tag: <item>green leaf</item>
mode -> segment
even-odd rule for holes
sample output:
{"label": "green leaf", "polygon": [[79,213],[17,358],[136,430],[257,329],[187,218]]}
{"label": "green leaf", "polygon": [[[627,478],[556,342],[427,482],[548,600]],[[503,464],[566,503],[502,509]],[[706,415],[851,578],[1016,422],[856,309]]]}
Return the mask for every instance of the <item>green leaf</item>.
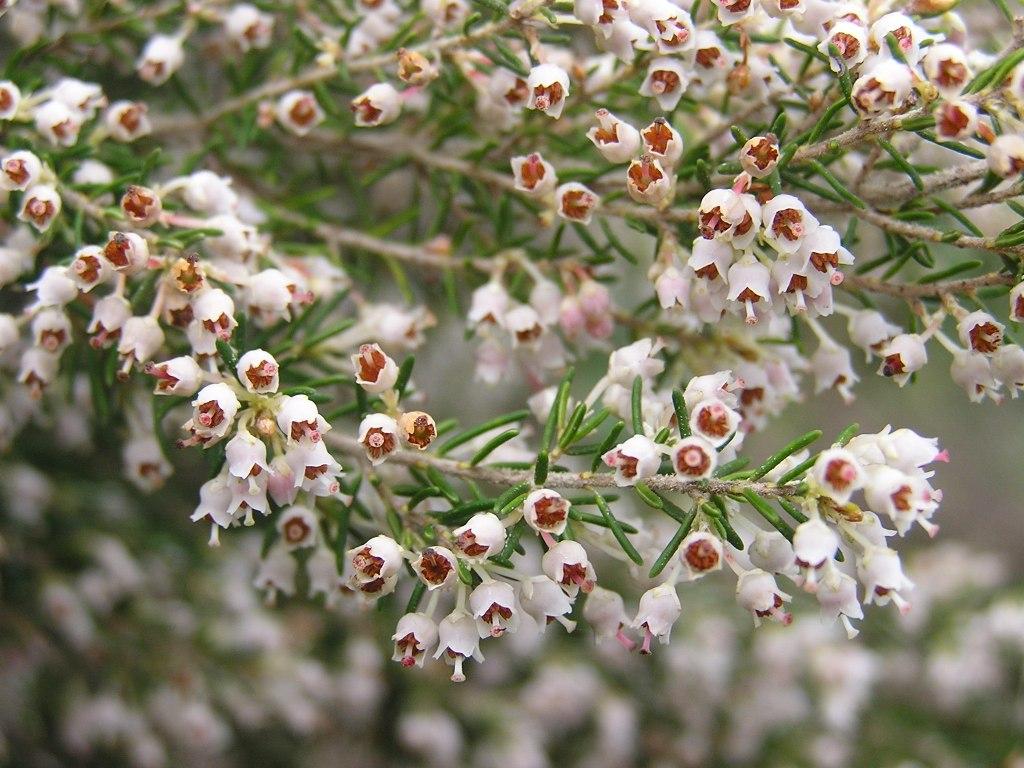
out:
{"label": "green leaf", "polygon": [[628,539],[620,523],[613,515],[607,503],[600,493],[594,490],[595,500],[606,522],[614,537],[628,557],[637,565],[643,565],[643,559],[632,543]]}
{"label": "green leaf", "polygon": [[788,540],[792,541],[794,531],[768,503],[765,499],[751,489],[744,489],[743,495],[747,502],[757,510],[768,523],[785,536]]}
{"label": "green leaf", "polygon": [[685,438],[689,437],[691,433],[689,425],[689,416],[687,412],[684,395],[682,391],[678,389],[673,389],[672,394],[672,402],[677,421],[677,427],[679,432],[680,438]]}
{"label": "green leaf", "polygon": [[521,422],[530,416],[529,410],[518,410],[489,420],[462,432],[450,438],[438,448],[437,454],[442,457],[452,450],[487,432],[514,422]]}
{"label": "green leaf", "polygon": [[517,429],[509,429],[493,437],[482,447],[474,454],[470,461],[470,466],[476,466],[486,458],[496,449],[505,443],[519,435],[520,431]]}
{"label": "green leaf", "polygon": [[668,563],[676,553],[683,540],[689,535],[697,510],[696,505],[688,516],[685,522],[681,523],[676,532],[656,559],[649,572],[649,577],[653,579],[660,575]]}
{"label": "green leaf", "polygon": [[638,435],[644,435],[644,430],[642,412],[642,396],[643,380],[641,376],[636,376],[632,384],[631,403],[631,409],[632,425],[634,433]]}
{"label": "green leaf", "polygon": [[812,430],[791,442],[767,459],[757,468],[751,476],[751,479],[759,479],[770,472],[773,469],[784,461],[790,456],[806,447],[820,438],[823,434],[821,430]]}

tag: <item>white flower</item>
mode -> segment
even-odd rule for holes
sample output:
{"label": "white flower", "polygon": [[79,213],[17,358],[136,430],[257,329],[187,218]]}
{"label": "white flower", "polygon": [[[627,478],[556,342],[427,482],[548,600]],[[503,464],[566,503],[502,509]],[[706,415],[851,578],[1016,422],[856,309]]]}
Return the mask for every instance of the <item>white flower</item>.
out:
{"label": "white flower", "polygon": [[717,448],[728,442],[739,426],[740,414],[715,397],[698,403],[690,410],[690,428],[692,434],[702,437]]}
{"label": "white flower", "polygon": [[631,21],[644,28],[654,39],[659,53],[666,54],[678,53],[692,49],[694,45],[694,25],[689,13],[668,0],[634,0],[628,5]]}
{"label": "white flower", "polygon": [[1017,345],[1009,344],[1003,344],[992,358],[993,370],[998,380],[1006,386],[1013,398],[1017,398],[1019,390],[1024,389],[1024,349]]}
{"label": "white flower", "polygon": [[[735,248],[745,249],[752,243],[759,230],[758,224],[762,217],[762,209],[753,195],[738,193],[730,189],[713,189],[704,196],[698,208],[699,233],[704,240],[724,240],[730,242]],[[694,245],[695,256],[697,251],[698,239]],[[711,274],[707,279],[714,279]]]}
{"label": "white flower", "polygon": [[247,352],[241,356],[236,366],[236,373],[238,378],[249,392],[263,394],[273,393],[277,391],[279,384],[279,366],[276,360],[270,353],[260,349],[256,349]]}
{"label": "white flower", "polygon": [[793,536],[793,548],[797,565],[804,571],[805,577],[804,588],[813,592],[817,583],[817,574],[837,552],[840,543],[836,533],[820,519],[814,518],[800,524],[796,529]]}
{"label": "white flower", "polygon": [[631,386],[634,379],[638,375],[647,380],[653,379],[663,371],[665,366],[664,361],[655,356],[660,352],[664,345],[649,338],[642,338],[631,344],[617,349],[611,353],[609,357],[607,378],[611,382]]}
{"label": "white flower", "polygon": [[406,445],[419,450],[425,450],[433,441],[437,434],[436,422],[428,413],[421,411],[408,411],[401,414],[398,420],[398,424],[403,441]]}
{"label": "white flower", "polygon": [[953,382],[965,390],[971,402],[981,403],[987,396],[997,403],[1003,399],[999,391],[1001,385],[994,375],[991,359],[987,356],[978,352],[960,350],[953,353],[950,369],[950,376]]}
{"label": "white flower", "polygon": [[61,309],[53,308],[46,308],[36,314],[32,321],[31,328],[31,334],[35,345],[55,354],[64,350],[71,342],[72,328],[68,317]]}
{"label": "white flower", "polygon": [[118,354],[134,363],[146,363],[164,344],[164,333],[159,323],[154,317],[145,316],[128,318],[121,329],[120,341],[117,348]]}
{"label": "white flower", "polygon": [[712,0],[718,9],[718,18],[720,23],[727,26],[740,21],[757,12],[759,8],[759,3],[749,0]]}
{"label": "white flower", "polygon": [[627,191],[635,201],[652,205],[658,206],[666,202],[670,197],[673,191],[675,179],[673,175],[668,174],[657,159],[645,154],[630,163],[626,173],[627,181]]}
{"label": "white flower", "polygon": [[748,547],[747,551],[751,562],[755,567],[771,573],[792,573],[795,560],[795,556],[792,545],[781,533],[775,530],[759,530],[755,536],[754,540]]}
{"label": "white flower", "polygon": [[853,343],[865,351],[866,359],[870,359],[871,353],[880,351],[886,343],[901,331],[900,327],[888,322],[878,311],[865,309],[850,314],[848,322],[847,331]]}
{"label": "white flower", "polygon": [[851,403],[854,398],[850,388],[854,384],[859,380],[852,367],[849,350],[836,344],[821,344],[810,359],[811,370],[815,378],[815,392],[819,393],[828,389],[836,389],[846,403]]}
{"label": "white flower", "polygon": [[113,270],[110,264],[103,255],[102,249],[97,246],[84,246],[77,251],[67,271],[68,276],[72,278],[81,290],[87,292],[101,283],[105,282],[113,275]]}
{"label": "white flower", "polygon": [[884,605],[891,601],[895,603],[901,614],[909,612],[910,605],[899,592],[913,589],[913,584],[903,573],[899,555],[894,551],[883,547],[873,546],[866,550],[857,563],[857,575],[865,589],[864,603]]}
{"label": "white flower", "polygon": [[682,155],[684,145],[682,136],[672,127],[664,117],[659,117],[641,131],[644,152],[659,160],[665,168],[673,168]]}
{"label": "white flower", "polygon": [[711,477],[717,467],[718,459],[715,447],[705,439],[699,436],[692,436],[680,440],[673,449],[671,455],[672,466],[677,475],[688,480],[695,480]]}
{"label": "white flower", "polygon": [[276,527],[284,547],[290,551],[315,545],[318,537],[318,523],[315,513],[307,507],[301,506],[292,506],[279,511]]}
{"label": "white flower", "polygon": [[585,549],[578,542],[566,539],[557,543],[545,552],[542,558],[542,569],[546,575],[561,586],[569,596],[574,597],[581,591],[588,593],[593,590],[596,580],[596,575]]}
{"label": "white flower", "polygon": [[957,100],[944,102],[938,105],[935,113],[936,133],[942,140],[951,141],[961,140],[973,136],[978,128],[978,109],[970,102]]}
{"label": "white flower", "polygon": [[937,527],[928,520],[937,507],[941,494],[930,487],[925,479],[918,475],[909,475],[900,470],[885,466],[874,466],[869,469],[864,491],[865,500],[874,512],[887,515],[893,522],[897,531],[901,536],[907,533],[915,521],[931,535],[937,533]]}
{"label": "white flower", "polygon": [[395,419],[380,413],[371,413],[364,417],[360,424],[358,439],[363,446],[368,458],[374,466],[378,466],[386,460],[388,456],[398,448],[398,425]]}
{"label": "white flower", "polygon": [[767,136],[756,136],[748,140],[741,149],[739,155],[740,164],[747,173],[756,178],[762,178],[769,175],[775,168],[780,157],[778,141],[772,134]]}
{"label": "white flower", "polygon": [[396,362],[383,352],[380,346],[376,343],[361,345],[357,354],[351,356],[352,364],[356,372],[356,383],[369,393],[378,394],[392,388],[397,380],[399,368]]}
{"label": "white flower", "polygon": [[490,512],[477,513],[464,525],[452,531],[457,548],[464,557],[476,562],[484,560],[488,557],[499,552],[504,547],[506,539],[506,533],[501,521],[496,515]]}
{"label": "white flower", "polygon": [[536,575],[521,582],[520,600],[523,610],[534,618],[543,633],[550,620],[555,620],[562,624],[570,633],[575,627],[575,622],[565,618],[573,609],[573,600],[562,590],[559,585],[545,575]]}
{"label": "white flower", "polygon": [[75,78],[65,77],[56,82],[52,88],[52,98],[81,113],[85,119],[91,119],[95,114],[96,110],[106,104],[106,98],[100,86],[94,83],[85,82]]}
{"label": "white flower", "polygon": [[153,189],[136,185],[129,185],[121,199],[120,204],[122,212],[129,221],[139,227],[147,227],[157,222],[162,214],[162,201],[159,195]]}
{"label": "white flower", "polygon": [[289,289],[291,282],[280,270],[270,268],[257,273],[250,278],[246,287],[245,300],[249,313],[253,315],[259,325],[267,327],[290,316],[290,307],[292,295]]}
{"label": "white flower", "polygon": [[331,426],[320,416],[316,404],[303,394],[283,397],[277,415],[277,424],[290,443],[300,442],[315,443],[320,441],[324,433],[330,430]]}
{"label": "white flower", "polygon": [[[853,101],[857,108],[868,115],[872,115],[899,109],[911,94],[913,87],[913,73],[908,66],[892,58],[877,58],[871,65],[853,84]],[[887,50],[884,40],[882,45]]]}
{"label": "white flower", "polygon": [[596,115],[598,125],[590,128],[586,135],[606,160],[613,163],[625,163],[635,156],[639,149],[641,141],[640,132],[630,124],[620,119],[606,109],[602,108],[597,110]]}
{"label": "white flower", "polygon": [[362,545],[351,549],[346,553],[350,560],[354,574],[354,579],[361,583],[369,583],[385,580],[397,574],[403,562],[403,551],[400,545],[391,537],[384,535],[379,535],[370,539]]}
{"label": "white flower", "polygon": [[402,107],[402,98],[396,89],[388,83],[378,83],[371,86],[350,102],[350,108],[354,116],[355,125],[361,127],[372,127],[391,123],[400,115]]}
{"label": "white flower", "polygon": [[325,115],[314,94],[308,91],[300,90],[292,90],[282,95],[277,103],[275,112],[278,122],[289,131],[302,137],[324,120]]}
{"label": "white flower", "polygon": [[966,55],[960,47],[949,43],[940,43],[927,48],[923,60],[923,66],[926,76],[945,98],[956,98],[971,79],[972,75]]}
{"label": "white flower", "polygon": [[799,249],[805,238],[818,228],[818,222],[807,210],[802,201],[791,195],[781,194],[772,198],[762,209],[762,216],[765,238],[780,254],[793,253]]}
{"label": "white flower", "polygon": [[912,374],[922,368],[927,363],[927,352],[923,338],[918,334],[903,333],[894,337],[883,347],[880,353],[883,361],[879,369],[880,374],[892,378],[901,387],[906,384]]}
{"label": "white flower", "polygon": [[529,526],[539,532],[545,532],[555,535],[561,535],[564,531],[568,522],[570,503],[557,492],[542,488],[533,491],[527,496],[523,504],[524,518]]}
{"label": "white flower", "polygon": [[17,381],[28,386],[33,397],[38,398],[46,386],[53,382],[58,372],[60,361],[60,356],[49,352],[39,347],[31,347],[22,352]]}
{"label": "white flower", "polygon": [[55,100],[50,100],[33,109],[32,116],[36,130],[52,144],[65,147],[73,146],[77,141],[84,120],[81,112],[68,106],[62,102]]}
{"label": "white flower", "polygon": [[841,620],[847,633],[848,639],[853,639],[858,634],[858,630],[851,624],[850,619],[863,619],[863,611],[857,597],[857,584],[854,578],[834,568],[827,571],[818,584],[816,595],[822,614],[833,621],[837,619]]}
{"label": "white flower", "polygon": [[418,612],[404,614],[399,620],[392,638],[394,645],[394,651],[392,659],[401,663],[403,667],[409,668],[415,665],[422,667],[427,656],[434,647],[438,641],[438,628],[434,620],[426,614]]}
{"label": "white flower", "polygon": [[146,373],[155,377],[156,383],[153,394],[163,395],[190,396],[197,391],[202,381],[203,372],[194,358],[190,356],[181,356],[159,363],[146,365]]}
{"label": "white flower", "polygon": [[729,289],[726,298],[744,306],[746,324],[755,325],[759,319],[756,308],[771,307],[771,293],[770,286],[771,274],[768,268],[751,255],[746,255],[730,267],[727,278]]}
{"label": "white flower", "polygon": [[[501,325],[504,321],[504,317],[510,307],[511,300],[504,286],[496,280],[490,280],[474,290],[472,295],[470,309],[467,316],[469,324],[473,326],[490,325]],[[514,166],[516,158],[512,158]]]}
{"label": "white flower", "polygon": [[535,347],[543,334],[543,326],[540,321],[540,317],[534,308],[527,304],[518,304],[511,308],[505,315],[502,325],[510,332],[514,346],[530,346]]}
{"label": "white flower", "polygon": [[89,344],[97,349],[105,347],[112,341],[119,337],[121,329],[128,318],[132,316],[130,304],[121,296],[110,294],[96,302],[91,320],[87,328],[87,332],[94,335]]}
{"label": "white flower", "polygon": [[957,325],[958,334],[962,344],[975,352],[990,355],[994,353],[1002,343],[1004,326],[993,318],[989,313],[983,310],[977,310],[966,315],[960,319]]}
{"label": "white flower", "polygon": [[147,42],[136,63],[136,70],[140,78],[153,85],[160,85],[167,81],[184,63],[185,56],[181,37],[160,34],[156,34]]}
{"label": "white flower", "polygon": [[699,578],[711,572],[720,570],[722,566],[723,552],[722,542],[715,536],[705,531],[693,531],[684,538],[679,547],[679,557],[691,580]]}
{"label": "white flower", "polygon": [[514,179],[514,185],[515,189],[532,197],[544,197],[550,194],[557,183],[557,176],[554,168],[549,162],[545,161],[540,153],[535,152],[528,155],[512,157],[510,161]]}
{"label": "white flower", "polygon": [[207,333],[222,341],[228,341],[237,325],[235,317],[235,306],[231,297],[224,291],[218,288],[212,288],[204,291],[193,300],[193,307],[194,319],[203,329]]}
{"label": "white flower", "polygon": [[0,189],[11,191],[23,191],[35,185],[38,181],[43,168],[40,160],[33,152],[26,150],[18,150],[5,157],[0,162]]}
{"label": "white flower", "polygon": [[838,504],[846,504],[853,493],[863,487],[866,479],[865,473],[860,463],[852,452],[843,448],[831,448],[821,452],[811,470],[811,476],[822,490]]}
{"label": "white flower", "polygon": [[674,586],[666,582],[644,592],[640,599],[638,611],[630,626],[644,630],[645,638],[640,652],[644,654],[651,653],[650,643],[653,637],[659,638],[662,644],[668,644],[673,625],[678,620],[682,611],[680,602]]}
{"label": "white flower", "polygon": [[790,624],[793,616],[784,610],[784,603],[792,599],[789,595],[779,590],[774,575],[759,569],[742,572],[737,582],[736,597],[740,606],[752,613],[755,625],[760,626],[762,618],[771,618],[784,624]]}
{"label": "white flower", "polygon": [[247,3],[241,3],[232,7],[224,17],[223,22],[225,32],[228,37],[241,51],[245,52],[251,49],[263,49],[268,47],[271,41],[273,31],[274,17]]}
{"label": "white flower", "polygon": [[153,130],[147,114],[148,108],[144,103],[123,100],[112,103],[105,112],[104,119],[104,124],[111,137],[118,141],[128,143],[148,134]]}
{"label": "white flower", "polygon": [[162,487],[173,471],[172,465],[168,462],[160,445],[153,435],[137,435],[128,440],[123,447],[122,455],[129,480],[138,488],[144,492],[152,492]]}
{"label": "white flower", "polygon": [[841,71],[841,65],[833,59],[830,47],[835,46],[841,59],[847,70],[853,70],[867,58],[869,51],[867,30],[863,25],[841,18],[830,27],[825,38],[818,46],[818,50],[823,54],[830,57],[830,65],[833,71],[837,73]]}
{"label": "white flower", "polygon": [[557,214],[564,219],[581,223],[586,225],[590,223],[594,211],[600,204],[600,197],[587,187],[579,182],[569,182],[558,187],[555,192]]}
{"label": "white flower", "polygon": [[476,621],[480,637],[499,637],[507,631],[514,632],[518,626],[519,617],[514,590],[508,583],[497,581],[490,581],[479,584],[469,595],[469,607]]}
{"label": "white flower", "polygon": [[454,553],[448,548],[441,546],[431,546],[423,549],[412,564],[413,569],[426,586],[428,590],[432,590],[448,586],[453,582],[457,574],[457,563]]}
{"label": "white flower", "polygon": [[725,370],[706,375],[696,376],[690,379],[684,390],[684,401],[688,411],[693,411],[701,401],[716,399],[733,408],[739,403],[736,391],[738,387],[730,370]]}
{"label": "white flower", "polygon": [[883,57],[891,56],[890,48],[886,38],[891,34],[895,37],[897,45],[908,64],[915,65],[919,62],[921,55],[920,43],[928,34],[908,16],[902,13],[889,13],[876,20],[871,26],[869,31],[871,44],[880,51]]}
{"label": "white flower", "polygon": [[442,620],[438,628],[439,642],[434,658],[444,657],[446,662],[454,667],[451,679],[455,682],[465,682],[463,667],[465,659],[473,658],[479,662],[484,661],[479,646],[480,639],[475,619],[465,609],[457,609]]}
{"label": "white flower", "polygon": [[583,616],[594,630],[598,640],[614,637],[622,636],[622,629],[627,622],[623,599],[618,593],[595,585],[593,590],[588,596],[583,608]]}
{"label": "white flower", "polygon": [[316,496],[335,496],[341,488],[336,478],[342,469],[331,455],[323,441],[313,443],[302,442],[289,446],[286,451],[285,457],[292,475],[294,485]]}
{"label": "white flower", "polygon": [[208,385],[199,391],[192,403],[194,410],[193,418],[185,425],[205,443],[218,440],[226,435],[231,428],[235,417],[240,407],[239,401],[233,390],[226,383],[217,383]]}
{"label": "white flower", "polygon": [[602,455],[602,460],[606,465],[615,469],[615,483],[620,486],[631,486],[657,473],[660,466],[662,455],[661,448],[649,438],[642,435],[635,435]]}
{"label": "white flower", "polygon": [[535,66],[531,69],[527,82],[529,97],[528,108],[540,111],[555,119],[560,117],[569,93],[569,78],[565,70],[554,64],[547,63]]}
{"label": "white flower", "polygon": [[231,179],[206,170],[199,170],[180,180],[184,201],[193,210],[209,214],[223,214],[231,212],[238,206],[238,196],[231,188]]}
{"label": "white flower", "polygon": [[21,103],[21,92],[16,84],[8,80],[0,81],[0,120],[11,120],[16,114]]}
{"label": "white flower", "polygon": [[44,184],[37,184],[25,192],[18,215],[19,220],[29,223],[37,230],[41,232],[48,230],[54,220],[60,213],[62,206],[61,197],[53,186]]}
{"label": "white flower", "polygon": [[103,250],[104,256],[111,264],[116,271],[131,275],[144,268],[149,258],[149,250],[147,241],[137,233],[111,232]]}
{"label": "white flower", "polygon": [[640,96],[653,97],[663,111],[670,112],[675,109],[688,86],[690,80],[688,69],[681,60],[663,57],[654,59],[649,64],[646,76],[639,90]]}

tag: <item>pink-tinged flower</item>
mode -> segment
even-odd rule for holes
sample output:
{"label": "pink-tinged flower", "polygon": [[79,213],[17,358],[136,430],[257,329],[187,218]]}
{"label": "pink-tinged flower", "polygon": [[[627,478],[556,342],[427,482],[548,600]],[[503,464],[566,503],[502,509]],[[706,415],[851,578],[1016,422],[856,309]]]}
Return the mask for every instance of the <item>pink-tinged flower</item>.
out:
{"label": "pink-tinged flower", "polygon": [[588,593],[592,590],[596,582],[596,575],[585,549],[578,542],[571,540],[562,540],[551,547],[542,557],[542,569],[547,576],[560,585],[570,597],[574,597],[581,591]]}
{"label": "pink-tinged flower", "polygon": [[948,101],[939,104],[935,112],[936,133],[940,139],[948,141],[962,140],[973,136],[978,128],[978,111],[974,105],[966,101]]}
{"label": "pink-tinged flower", "polygon": [[68,316],[59,308],[46,308],[36,314],[31,323],[31,336],[35,345],[51,353],[58,354],[64,350],[72,341],[72,329]]}
{"label": "pink-tinged flower", "polygon": [[190,396],[198,390],[203,378],[203,372],[194,358],[190,356],[181,356],[159,363],[150,363],[145,368],[145,372],[156,379],[154,394],[160,395],[183,396]]}
{"label": "pink-tinged flower", "polygon": [[260,349],[254,349],[247,352],[240,358],[236,366],[236,374],[239,380],[250,393],[259,394],[275,393],[279,385],[279,366],[276,360],[270,353]]}
{"label": "pink-tinged flower", "polygon": [[199,391],[193,402],[193,416],[185,426],[205,445],[223,438],[233,426],[234,419],[240,407],[238,398],[229,386],[223,383],[209,384]]}
{"label": "pink-tinged flower", "polygon": [[800,248],[806,238],[819,228],[818,222],[807,210],[802,201],[791,195],[776,195],[762,208],[762,217],[765,238],[774,249],[780,253],[794,253]]}

